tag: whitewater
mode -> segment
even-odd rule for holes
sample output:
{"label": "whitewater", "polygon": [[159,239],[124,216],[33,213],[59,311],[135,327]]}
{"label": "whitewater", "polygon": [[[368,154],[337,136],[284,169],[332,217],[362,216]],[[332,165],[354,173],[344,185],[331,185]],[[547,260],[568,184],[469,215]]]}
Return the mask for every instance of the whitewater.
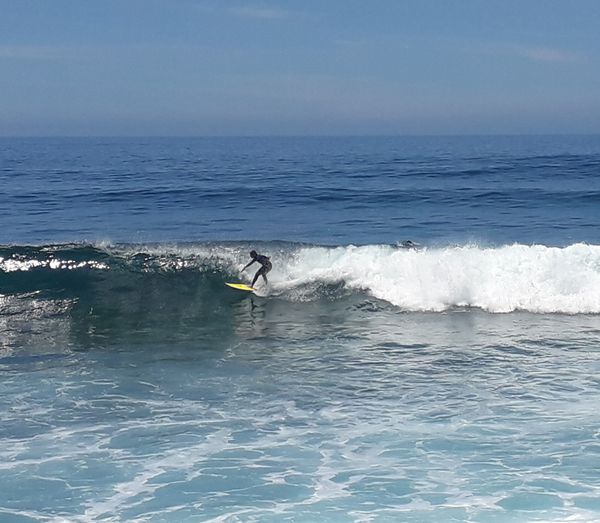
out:
{"label": "whitewater", "polygon": [[468,245],[434,249],[399,249],[387,246],[373,246],[299,249],[281,269],[281,275],[274,279],[274,293],[316,283],[342,283],[350,289],[363,291],[408,311],[442,311],[454,307],[476,307],[491,312],[506,312],[521,310],[542,313],[600,313],[600,246],[578,244],[562,248],[516,245],[493,248],[483,248]]}

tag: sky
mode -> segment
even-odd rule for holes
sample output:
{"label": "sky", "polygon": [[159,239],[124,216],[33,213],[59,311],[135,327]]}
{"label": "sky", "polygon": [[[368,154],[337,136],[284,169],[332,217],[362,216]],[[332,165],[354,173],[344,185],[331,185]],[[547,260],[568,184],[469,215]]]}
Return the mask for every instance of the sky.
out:
{"label": "sky", "polygon": [[239,0],[0,0],[0,136],[87,136],[362,135],[600,133],[600,0]]}

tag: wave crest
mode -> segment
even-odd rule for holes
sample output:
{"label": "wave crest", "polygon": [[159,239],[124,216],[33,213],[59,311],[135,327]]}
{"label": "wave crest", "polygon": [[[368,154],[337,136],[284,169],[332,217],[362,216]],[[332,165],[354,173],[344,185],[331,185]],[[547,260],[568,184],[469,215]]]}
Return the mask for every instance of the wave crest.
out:
{"label": "wave crest", "polygon": [[[521,310],[539,313],[600,313],[600,245],[576,244],[565,247],[550,247],[542,245],[513,245],[487,248],[471,245],[431,248],[379,245],[326,247],[272,242],[252,245],[271,256],[274,267],[269,276],[270,286],[257,293],[295,301],[333,299],[355,292],[364,293],[408,311],[443,311],[458,307],[472,307],[499,313]],[[220,293],[231,293],[221,284],[226,281],[251,279],[252,271],[239,272],[246,262],[251,245],[245,242],[166,246],[162,245],[97,246],[81,245],[34,247],[0,247],[0,276],[4,283],[2,293],[21,293],[54,288],[72,288],[72,293],[84,292],[85,278],[100,273],[108,291],[117,294],[124,288],[140,285],[139,274],[171,279],[171,286],[202,282],[210,286],[212,299],[219,300]]]}
{"label": "wave crest", "polygon": [[491,312],[506,312],[521,310],[542,313],[600,313],[600,246],[581,244],[575,244],[564,248],[535,245],[515,245],[492,248],[483,248],[476,246],[462,246],[432,249],[399,249],[388,246],[375,246],[299,249],[291,263],[286,264],[274,284],[275,288],[291,288],[315,281],[328,282],[343,282],[348,288],[364,291],[403,309],[414,311],[442,311],[457,307],[475,307]]}

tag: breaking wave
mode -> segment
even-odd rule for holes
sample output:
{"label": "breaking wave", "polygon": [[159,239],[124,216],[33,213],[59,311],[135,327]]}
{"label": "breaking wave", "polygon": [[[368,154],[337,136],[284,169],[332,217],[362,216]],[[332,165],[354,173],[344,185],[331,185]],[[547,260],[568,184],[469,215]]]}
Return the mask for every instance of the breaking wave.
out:
{"label": "breaking wave", "polygon": [[438,312],[460,307],[477,308],[494,313],[505,313],[518,310],[539,313],[600,314],[600,246],[584,244],[556,247],[517,244],[497,247],[483,247],[475,245],[450,246],[442,248],[416,248],[412,245],[319,246],[279,242],[253,243],[213,243],[169,245],[92,245],[8,246],[0,247],[0,295],[11,296],[34,293],[39,297],[84,300],[92,287],[103,294],[105,302],[121,302],[129,298],[153,300],[168,305],[193,289],[196,300],[217,303],[232,296],[241,299],[244,295],[223,286],[226,281],[249,281],[254,271],[239,272],[248,259],[248,252],[252,247],[271,256],[274,268],[269,275],[269,287],[259,286],[258,295],[299,302],[329,299],[360,293],[386,302],[405,311],[427,311]]}

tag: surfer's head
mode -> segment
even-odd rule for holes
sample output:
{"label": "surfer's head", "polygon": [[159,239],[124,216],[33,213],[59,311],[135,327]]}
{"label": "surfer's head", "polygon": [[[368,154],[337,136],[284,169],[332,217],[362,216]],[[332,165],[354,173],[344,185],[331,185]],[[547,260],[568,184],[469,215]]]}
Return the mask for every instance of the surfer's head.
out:
{"label": "surfer's head", "polygon": [[257,256],[257,252],[255,250],[251,250],[253,251],[250,251],[250,254],[251,258],[255,259]]}

